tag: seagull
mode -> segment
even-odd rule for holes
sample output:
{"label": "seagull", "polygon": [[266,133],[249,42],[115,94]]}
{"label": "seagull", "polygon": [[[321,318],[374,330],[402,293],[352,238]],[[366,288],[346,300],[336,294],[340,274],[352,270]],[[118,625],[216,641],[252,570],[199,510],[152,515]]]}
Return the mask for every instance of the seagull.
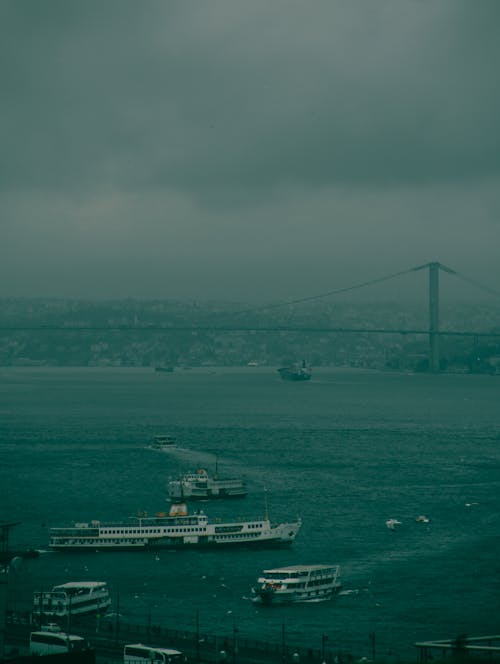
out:
{"label": "seagull", "polygon": [[395,528],[397,525],[401,525],[401,523],[400,521],[396,519],[391,518],[387,520],[386,519],[385,525],[391,530],[395,530]]}

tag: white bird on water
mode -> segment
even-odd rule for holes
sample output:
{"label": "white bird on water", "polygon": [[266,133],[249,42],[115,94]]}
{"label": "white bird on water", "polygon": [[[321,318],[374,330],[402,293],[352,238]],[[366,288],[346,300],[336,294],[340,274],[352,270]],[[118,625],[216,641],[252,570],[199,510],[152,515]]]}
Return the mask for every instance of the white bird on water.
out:
{"label": "white bird on water", "polygon": [[397,525],[401,525],[401,522],[398,520],[393,518],[389,518],[391,519],[386,520],[385,525],[386,523],[387,528],[394,531]]}

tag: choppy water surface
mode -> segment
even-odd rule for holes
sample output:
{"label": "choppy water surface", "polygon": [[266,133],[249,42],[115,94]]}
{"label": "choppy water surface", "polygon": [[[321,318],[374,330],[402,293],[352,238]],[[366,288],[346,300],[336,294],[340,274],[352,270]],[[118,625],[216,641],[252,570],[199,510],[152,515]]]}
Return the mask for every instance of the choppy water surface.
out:
{"label": "choppy water surface", "polygon": [[[46,549],[48,526],[93,519],[124,518],[140,510],[165,511],[166,480],[181,470],[212,467],[217,454],[220,474],[246,474],[250,493],[245,500],[203,504],[209,516],[259,517],[264,512],[264,488],[268,489],[271,518],[278,520],[302,516],[304,526],[290,551],[161,552],[158,560],[152,553],[66,554],[46,553],[11,573],[10,602],[17,609],[28,608],[32,591],[70,580],[106,580],[120,600],[120,610],[128,619],[194,630],[197,610],[202,631],[230,631],[236,624],[242,635],[280,641],[284,624],[288,643],[319,647],[324,633],[330,646],[361,656],[370,654],[369,633],[375,632],[377,654],[386,658],[413,655],[416,640],[497,633],[500,589],[500,378],[485,376],[433,376],[318,370],[310,383],[286,383],[271,369],[255,368],[178,371],[161,375],[146,369],[0,369],[1,519],[22,522],[12,533],[12,545]],[[340,563],[345,591],[330,602],[264,609],[250,603],[251,587],[261,569],[288,563]],[[155,433],[171,433],[178,438],[181,448],[167,453],[147,449]],[[403,522],[394,533],[384,526],[390,516]],[[428,524],[414,521],[421,513],[431,517]]]}

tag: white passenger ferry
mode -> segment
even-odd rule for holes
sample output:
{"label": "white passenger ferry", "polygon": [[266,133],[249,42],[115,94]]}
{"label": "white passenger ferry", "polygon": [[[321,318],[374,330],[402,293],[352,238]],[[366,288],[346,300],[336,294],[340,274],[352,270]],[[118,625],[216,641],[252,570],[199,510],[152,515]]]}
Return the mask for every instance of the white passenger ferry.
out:
{"label": "white passenger ferry", "polygon": [[248,521],[233,521],[223,522],[218,519],[211,521],[201,510],[190,516],[185,504],[172,504],[169,515],[159,512],[152,518],[144,512],[126,522],[106,523],[94,520],[89,523],[76,523],[72,526],[50,528],[50,549],[62,551],[87,550],[94,551],[133,550],[180,548],[205,548],[209,547],[240,546],[270,547],[291,545],[301,527],[300,517],[296,521],[281,523],[272,523],[266,513],[265,518]]}
{"label": "white passenger ferry", "polygon": [[112,603],[107,583],[100,581],[81,581],[79,582],[70,582],[55,586],[50,591],[40,592],[35,592],[33,598],[33,613],[49,618],[65,618],[69,616],[73,617],[81,615],[104,613]]}
{"label": "white passenger ferry", "polygon": [[176,480],[170,480],[168,483],[168,495],[171,500],[176,501],[187,499],[190,500],[197,500],[223,498],[235,498],[247,496],[246,482],[240,478],[223,478],[219,477],[217,472],[213,475],[209,475],[206,469],[198,469],[196,473],[192,472],[188,472]]}
{"label": "white passenger ferry", "polygon": [[258,579],[256,587],[252,589],[254,594],[253,601],[257,601],[267,605],[272,604],[320,601],[328,599],[342,587],[339,578],[339,565],[315,565],[298,565],[264,570]]}

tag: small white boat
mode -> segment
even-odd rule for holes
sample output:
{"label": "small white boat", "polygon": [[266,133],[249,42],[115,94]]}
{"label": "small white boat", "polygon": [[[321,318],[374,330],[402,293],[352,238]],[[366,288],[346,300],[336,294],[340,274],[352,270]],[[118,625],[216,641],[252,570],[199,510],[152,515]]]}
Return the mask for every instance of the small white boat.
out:
{"label": "small white boat", "polygon": [[338,565],[329,565],[317,564],[315,565],[299,565],[263,570],[257,581],[257,586],[252,589],[254,596],[253,601],[262,603],[266,605],[302,602],[315,602],[329,599],[341,589],[342,585],[338,577],[340,569]]}
{"label": "small white boat", "polygon": [[154,436],[152,446],[153,449],[162,450],[175,449],[177,445],[176,439],[169,435],[158,435]]}
{"label": "small white boat", "polygon": [[51,591],[35,592],[33,598],[33,613],[46,618],[63,618],[91,614],[104,613],[112,605],[109,590],[106,582],[96,581],[81,581],[79,582],[70,582],[54,586]]}

